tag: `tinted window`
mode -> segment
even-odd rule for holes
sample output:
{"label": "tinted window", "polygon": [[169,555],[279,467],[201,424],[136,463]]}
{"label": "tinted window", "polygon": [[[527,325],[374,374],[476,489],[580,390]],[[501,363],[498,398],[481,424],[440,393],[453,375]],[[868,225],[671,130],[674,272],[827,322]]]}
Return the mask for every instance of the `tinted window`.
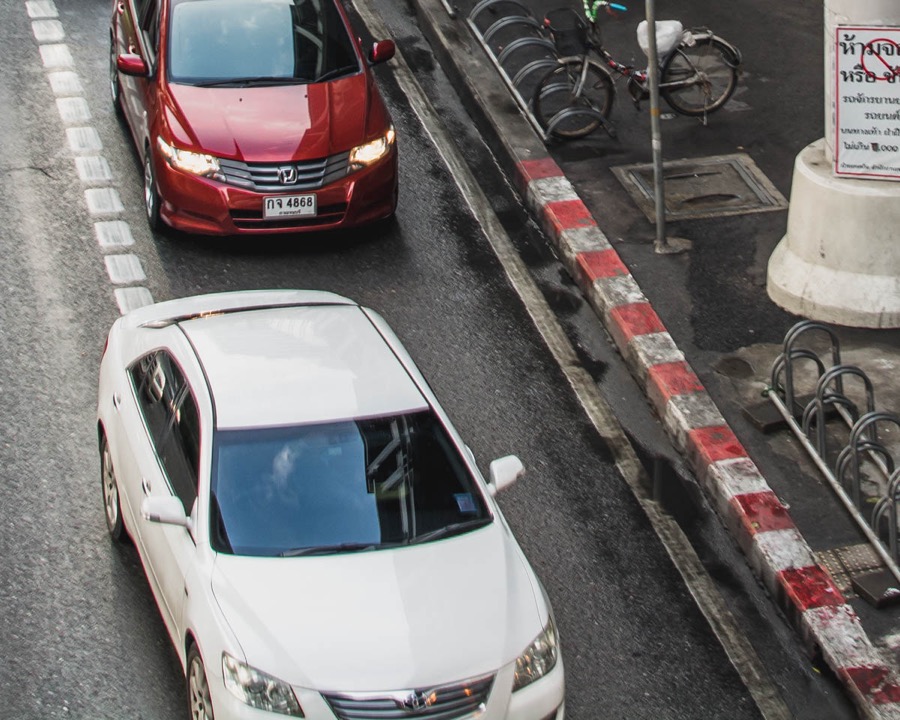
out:
{"label": "tinted window", "polygon": [[361,550],[419,542],[473,529],[491,521],[491,516],[475,483],[439,421],[429,410],[407,415],[283,428],[223,431],[216,434],[211,498],[212,544],[219,551],[250,555],[284,555]]}
{"label": "tinted window", "polygon": [[159,460],[165,471],[173,492],[182,500],[186,513],[190,513],[197,494],[199,459],[199,417],[195,400],[179,367],[167,353],[160,351],[143,357],[130,368],[139,406],[144,418]]}
{"label": "tinted window", "polygon": [[172,81],[190,83],[224,83],[248,79],[304,82],[357,72],[360,67],[342,18],[331,0],[182,0],[173,7],[169,37],[169,75]]}
{"label": "tinted window", "polygon": [[139,2],[140,8],[139,12],[140,24],[148,52],[147,63],[155,63],[158,52],[159,42],[160,14],[161,10],[157,0],[143,0],[143,2]]}

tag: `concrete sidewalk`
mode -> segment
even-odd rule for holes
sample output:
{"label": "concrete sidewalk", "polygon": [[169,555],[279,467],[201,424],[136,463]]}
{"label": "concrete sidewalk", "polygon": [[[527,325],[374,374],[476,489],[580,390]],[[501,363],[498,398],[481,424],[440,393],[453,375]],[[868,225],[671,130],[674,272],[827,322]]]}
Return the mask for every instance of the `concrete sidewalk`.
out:
{"label": "concrete sidewalk", "polygon": [[[684,303],[685,261],[652,254],[653,229],[600,159],[585,171],[573,146],[546,147],[514,103],[505,85],[466,25],[464,11],[454,20],[439,0],[414,0],[420,23],[434,51],[503,168],[554,245],[557,254],[613,340],[663,423],[674,446],[681,452],[761,581],[796,629],[811,653],[821,657],[839,678],[865,718],[900,718],[900,675],[894,650],[900,633],[900,612],[895,607],[876,611],[851,593],[848,576],[838,582],[835,568],[822,560],[832,548],[848,546],[857,536],[825,484],[795,479],[796,465],[812,465],[787,432],[765,437],[740,411],[758,402],[779,348],[773,341],[745,345],[723,358],[695,346],[681,348]],[[885,331],[841,332],[844,360],[864,367],[879,392],[879,409],[900,409],[900,386],[895,377],[900,362],[900,333]],[[705,233],[771,233],[785,222],[784,213],[752,216],[758,220],[736,223],[727,219],[713,220],[704,227]],[[739,322],[743,308],[716,306],[706,311],[720,314],[722,323]],[[787,330],[797,319],[772,307],[771,315]],[[753,302],[772,305],[758,282],[753,284]],[[631,267],[640,267],[653,286],[646,294]],[[620,95],[618,113],[627,112],[627,98]],[[666,270],[646,271],[652,262]],[[592,143],[606,142],[600,132]]]}

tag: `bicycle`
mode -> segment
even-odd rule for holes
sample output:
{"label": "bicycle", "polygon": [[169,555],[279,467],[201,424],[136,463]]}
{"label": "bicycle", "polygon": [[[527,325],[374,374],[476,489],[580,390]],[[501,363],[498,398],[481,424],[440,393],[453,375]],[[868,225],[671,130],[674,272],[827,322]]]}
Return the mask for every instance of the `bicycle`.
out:
{"label": "bicycle", "polygon": [[[649,96],[648,72],[619,62],[604,48],[597,19],[598,9],[602,7],[610,14],[627,11],[625,6],[605,0],[598,0],[591,6],[588,0],[583,0],[587,22],[572,8],[559,8],[547,12],[543,22],[559,54],[558,65],[542,78],[535,89],[532,101],[532,110],[540,125],[553,136],[568,139],[586,136],[602,125],[613,137],[616,131],[607,121],[615,101],[616,85],[612,74],[627,78],[627,88],[636,107]],[[707,115],[722,108],[734,93],[741,70],[742,56],[737,48],[705,27],[685,30],[679,21],[656,21],[660,75],[659,94],[675,112],[688,116],[702,117],[705,125]],[[639,44],[647,54],[647,24],[644,20],[637,28]]]}

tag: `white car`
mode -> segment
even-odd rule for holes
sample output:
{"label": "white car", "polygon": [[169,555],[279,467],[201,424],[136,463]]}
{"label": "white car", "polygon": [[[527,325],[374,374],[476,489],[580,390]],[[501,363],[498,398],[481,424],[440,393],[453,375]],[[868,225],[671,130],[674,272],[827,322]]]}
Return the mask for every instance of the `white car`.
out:
{"label": "white car", "polygon": [[314,720],[411,719],[564,720],[564,672],[550,602],[498,508],[493,495],[521,475],[522,463],[512,455],[492,461],[487,482],[402,344],[378,314],[336,294],[314,291],[272,290],[205,295],[146,306],[119,318],[111,328],[100,368],[98,422],[103,498],[108,528],[113,540],[133,539],[163,619],[185,671],[191,720],[302,717]]}

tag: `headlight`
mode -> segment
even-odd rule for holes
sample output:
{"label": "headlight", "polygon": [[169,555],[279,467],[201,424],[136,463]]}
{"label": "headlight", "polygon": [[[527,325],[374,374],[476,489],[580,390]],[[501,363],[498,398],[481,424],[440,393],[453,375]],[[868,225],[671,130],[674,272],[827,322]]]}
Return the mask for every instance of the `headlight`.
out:
{"label": "headlight", "polygon": [[516,661],[515,675],[513,688],[514,692],[541,678],[552,670],[557,662],[558,654],[558,647],[555,627],[551,617],[544,629]]}
{"label": "headlight", "polygon": [[391,125],[383,136],[375,140],[362,145],[358,146],[351,151],[349,159],[349,165],[351,170],[358,170],[368,166],[383,158],[389,151],[395,140],[395,131]]}
{"label": "headlight", "polygon": [[209,154],[202,154],[176,148],[168,144],[160,137],[157,142],[159,150],[173,168],[195,175],[207,177],[215,177],[219,175],[220,167],[217,159]]}
{"label": "headlight", "polygon": [[294,717],[305,717],[291,687],[287,684],[236,659],[227,654],[223,654],[222,661],[224,681],[227,688],[234,696],[251,707]]}

